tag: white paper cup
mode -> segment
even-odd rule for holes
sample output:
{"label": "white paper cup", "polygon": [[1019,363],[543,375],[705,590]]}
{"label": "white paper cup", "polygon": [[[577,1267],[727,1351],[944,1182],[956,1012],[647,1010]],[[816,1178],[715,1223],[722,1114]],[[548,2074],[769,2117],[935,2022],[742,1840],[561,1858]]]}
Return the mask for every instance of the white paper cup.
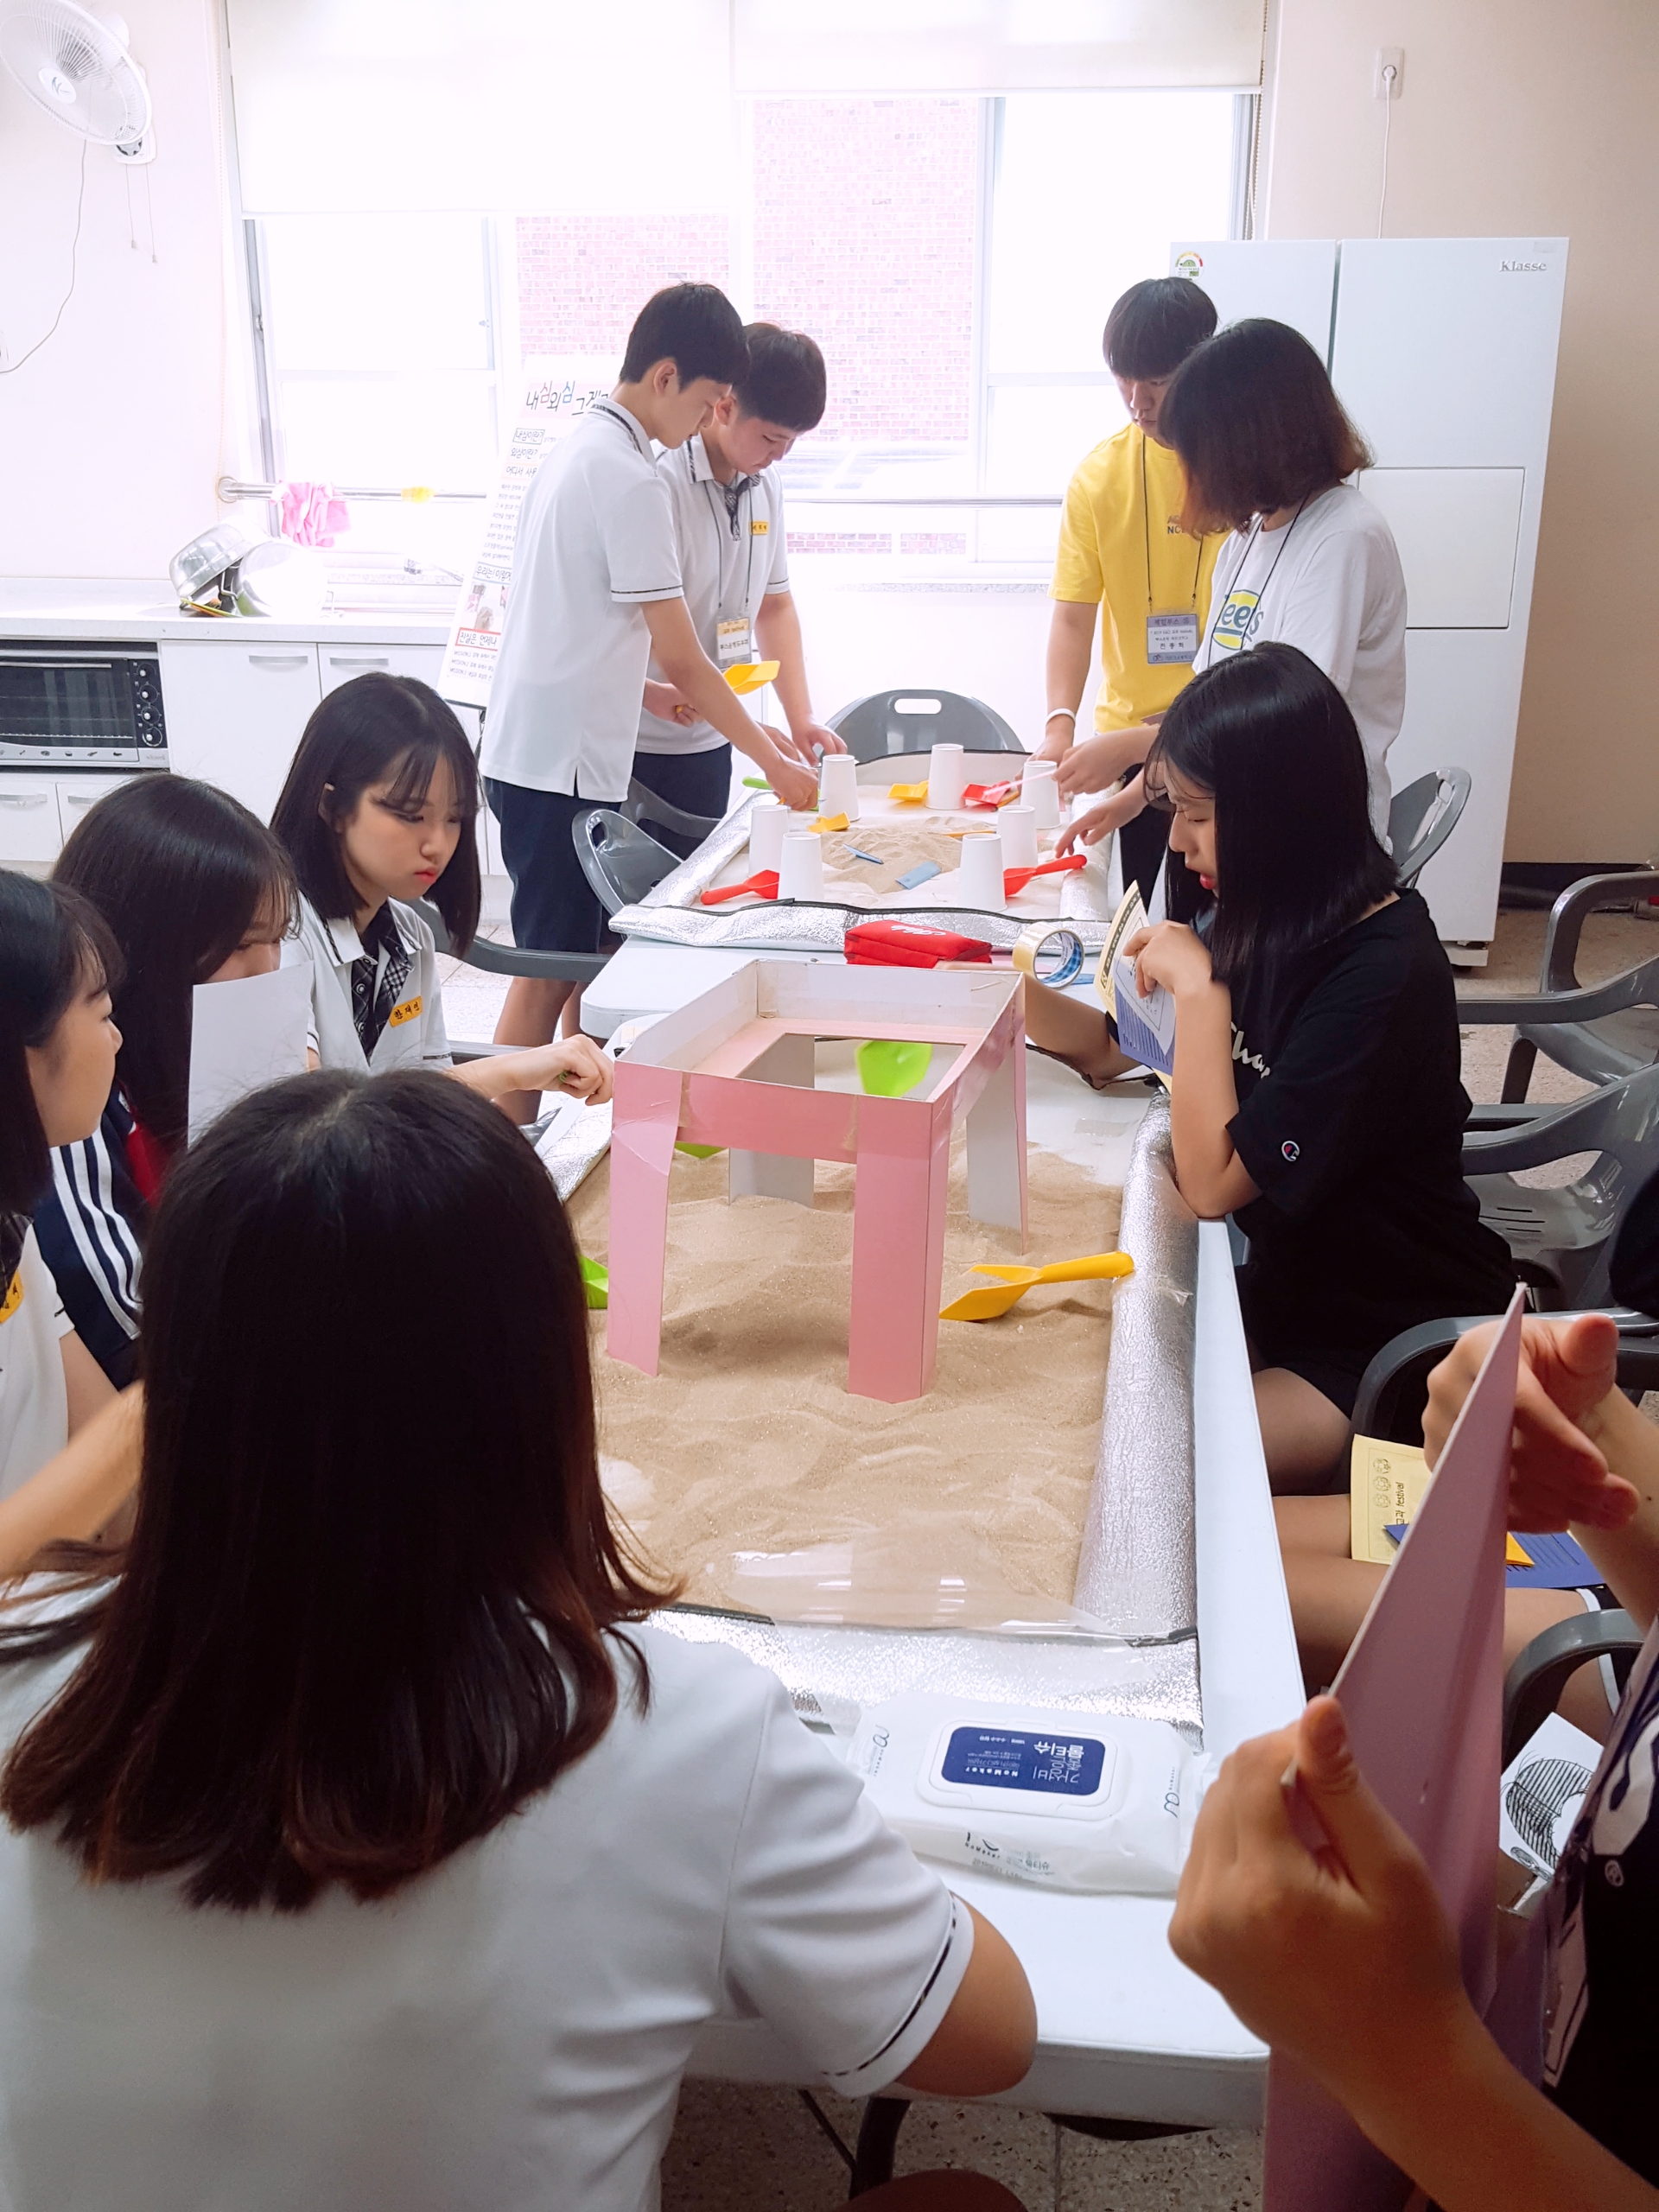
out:
{"label": "white paper cup", "polygon": [[938,744],[931,749],[927,804],[934,810],[950,810],[961,807],[966,782],[966,766],[963,746],[955,744]]}
{"label": "white paper cup", "polygon": [[786,830],[791,821],[791,810],[775,798],[758,797],[751,810],[749,842],[751,872],[777,868]]}
{"label": "white paper cup", "polygon": [[823,754],[821,762],[819,808],[827,816],[843,812],[850,822],[859,819],[858,761],[850,754]]}
{"label": "white paper cup", "polygon": [[1002,836],[995,831],[968,835],[963,838],[959,879],[959,894],[962,905],[978,909],[1001,910],[1005,905],[1003,881],[1004,861]]}
{"label": "white paper cup", "polygon": [[1037,817],[1030,804],[1014,803],[1000,810],[997,817],[997,833],[1001,839],[1005,868],[1034,867],[1038,864]]}
{"label": "white paper cup", "polygon": [[823,841],[818,833],[791,830],[783,837],[779,864],[780,899],[818,899],[823,895],[824,883]]}
{"label": "white paper cup", "polygon": [[1027,762],[1022,779],[1022,804],[1031,808],[1033,813],[1035,828],[1039,830],[1058,829],[1062,814],[1053,762]]}

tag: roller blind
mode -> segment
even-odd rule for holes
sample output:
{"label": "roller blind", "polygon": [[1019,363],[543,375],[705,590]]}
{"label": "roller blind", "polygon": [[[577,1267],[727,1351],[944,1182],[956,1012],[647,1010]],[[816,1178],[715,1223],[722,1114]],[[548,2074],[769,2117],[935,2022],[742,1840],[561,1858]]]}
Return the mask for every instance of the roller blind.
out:
{"label": "roller blind", "polygon": [[742,92],[1007,92],[1033,90],[1208,87],[1253,90],[1261,84],[1266,0],[733,0],[733,51],[736,89]]}
{"label": "roller blind", "polygon": [[626,0],[626,6],[571,5],[571,0],[227,0],[232,89],[243,203],[250,213],[480,211],[639,213],[723,209],[730,200],[730,0]]}

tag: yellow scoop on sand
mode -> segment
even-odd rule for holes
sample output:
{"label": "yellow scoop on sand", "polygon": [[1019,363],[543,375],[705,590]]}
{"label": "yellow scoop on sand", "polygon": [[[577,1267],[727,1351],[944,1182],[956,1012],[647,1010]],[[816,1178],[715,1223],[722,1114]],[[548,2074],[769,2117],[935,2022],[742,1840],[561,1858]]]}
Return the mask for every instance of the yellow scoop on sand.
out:
{"label": "yellow scoop on sand", "polygon": [[1133,1271],[1134,1262],[1127,1254],[1117,1250],[1039,1268],[1008,1265],[979,1264],[972,1270],[1001,1278],[996,1286],[969,1291],[941,1311],[941,1319],[978,1321],[991,1320],[1007,1313],[1034,1286],[1054,1283],[1122,1278]]}
{"label": "yellow scoop on sand", "polygon": [[734,691],[741,696],[761,688],[773,681],[779,671],[780,663],[774,659],[747,664],[740,663],[732,664],[724,669],[724,679]]}
{"label": "yellow scoop on sand", "polygon": [[925,804],[929,787],[926,780],[918,783],[893,785],[889,787],[888,798],[893,803],[909,804]]}

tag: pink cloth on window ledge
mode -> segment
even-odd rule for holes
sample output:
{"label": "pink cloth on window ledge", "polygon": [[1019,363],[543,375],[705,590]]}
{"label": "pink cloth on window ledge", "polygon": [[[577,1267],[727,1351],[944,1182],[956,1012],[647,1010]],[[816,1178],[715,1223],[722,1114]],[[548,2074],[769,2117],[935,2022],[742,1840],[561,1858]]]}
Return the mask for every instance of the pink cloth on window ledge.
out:
{"label": "pink cloth on window ledge", "polygon": [[280,496],[281,536],[298,544],[327,549],[334,544],[336,534],[350,529],[349,513],[345,501],[335,495],[330,485],[296,480],[282,486]]}

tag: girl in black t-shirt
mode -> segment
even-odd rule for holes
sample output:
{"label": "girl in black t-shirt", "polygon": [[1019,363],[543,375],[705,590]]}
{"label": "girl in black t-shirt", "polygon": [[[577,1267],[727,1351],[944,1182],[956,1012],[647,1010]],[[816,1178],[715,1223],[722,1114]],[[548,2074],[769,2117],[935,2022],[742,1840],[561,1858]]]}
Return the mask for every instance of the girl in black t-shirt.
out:
{"label": "girl in black t-shirt", "polygon": [[[1370,829],[1365,760],[1351,714],[1332,682],[1297,648],[1272,643],[1200,674],[1169,710],[1146,767],[1148,794],[1172,814],[1171,851],[1217,899],[1207,933],[1170,921],[1142,932],[1128,944],[1143,994],[1161,984],[1178,1005],[1171,1131],[1178,1185],[1201,1218],[1236,1215],[1251,1245],[1238,1281],[1269,1475],[1275,1492],[1323,1490],[1341,1465],[1357,1385],[1370,1358],[1398,1332],[1433,1318],[1503,1310],[1514,1283],[1508,1250],[1483,1224],[1459,1166],[1466,1115],[1452,974],[1421,898],[1398,889],[1395,868]],[[1027,983],[1027,1033],[1094,1081],[1125,1071],[1127,1060],[1090,1008]]]}

